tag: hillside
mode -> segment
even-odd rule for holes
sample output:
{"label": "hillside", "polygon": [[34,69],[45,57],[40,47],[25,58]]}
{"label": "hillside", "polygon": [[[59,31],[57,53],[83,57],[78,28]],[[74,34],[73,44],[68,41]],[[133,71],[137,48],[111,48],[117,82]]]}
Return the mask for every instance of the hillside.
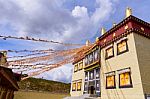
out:
{"label": "hillside", "polygon": [[70,89],[70,84],[63,83],[61,82],[51,81],[43,79],[32,78],[28,78],[28,79],[21,81],[18,83],[20,88],[20,90],[26,90],[41,91],[45,91],[55,93],[69,93]]}

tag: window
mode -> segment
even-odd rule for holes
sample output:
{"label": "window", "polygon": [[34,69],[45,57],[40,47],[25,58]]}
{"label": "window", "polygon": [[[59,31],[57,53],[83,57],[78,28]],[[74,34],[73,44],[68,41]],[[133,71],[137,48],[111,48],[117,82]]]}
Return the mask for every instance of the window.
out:
{"label": "window", "polygon": [[98,80],[96,80],[96,90],[99,91],[100,89],[100,81]]}
{"label": "window", "polygon": [[83,62],[80,62],[79,65],[79,70],[82,70],[83,68]]}
{"label": "window", "polygon": [[117,55],[119,55],[120,54],[128,51],[127,39],[123,40],[117,44]]}
{"label": "window", "polygon": [[106,79],[106,89],[111,89],[115,88],[115,75],[111,75],[113,76],[107,76]]}
{"label": "window", "polygon": [[95,50],[94,53],[94,61],[97,61],[99,59],[99,55],[98,50]]}
{"label": "window", "polygon": [[89,63],[91,64],[93,61],[93,53],[89,54]]}
{"label": "window", "polygon": [[106,50],[106,59],[108,59],[114,56],[113,47],[114,46],[110,47],[107,49]]}
{"label": "window", "polygon": [[85,65],[88,65],[88,56],[86,56],[85,59]]}
{"label": "window", "polygon": [[88,84],[89,83],[85,82],[84,87],[84,91],[88,91]]}
{"label": "window", "polygon": [[80,82],[77,82],[77,91],[81,91],[82,81],[78,81]]}
{"label": "window", "polygon": [[85,81],[89,80],[88,79],[88,72],[85,72]]}
{"label": "window", "polygon": [[130,72],[127,72],[119,74],[119,87],[121,88],[125,88],[132,87],[131,74]]}
{"label": "window", "polygon": [[90,80],[94,79],[94,70],[93,70],[89,72],[89,78]]}
{"label": "window", "polygon": [[78,70],[78,64],[75,64],[74,68],[74,72],[77,72]]}
{"label": "window", "polygon": [[115,79],[115,72],[110,72],[106,74],[106,89],[112,89],[116,88]]}
{"label": "window", "polygon": [[150,94],[145,94],[145,99],[150,99]]}
{"label": "window", "polygon": [[76,91],[76,82],[73,82],[72,85],[72,91]]}
{"label": "window", "polygon": [[99,78],[100,73],[100,69],[98,69],[100,68],[96,69],[96,78]]}
{"label": "window", "polygon": [[95,86],[95,80],[91,80],[93,81],[89,81],[89,87],[92,86],[96,87]]}

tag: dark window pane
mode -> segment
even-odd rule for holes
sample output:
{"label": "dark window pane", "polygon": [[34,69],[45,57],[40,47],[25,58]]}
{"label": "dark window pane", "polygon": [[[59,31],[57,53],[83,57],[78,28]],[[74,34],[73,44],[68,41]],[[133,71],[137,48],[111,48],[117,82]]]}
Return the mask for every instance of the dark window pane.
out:
{"label": "dark window pane", "polygon": [[85,65],[88,65],[88,56],[86,56],[85,59]]}
{"label": "dark window pane", "polygon": [[98,69],[100,68],[96,69],[96,78],[99,78],[100,76],[100,69]]}
{"label": "dark window pane", "polygon": [[88,84],[89,83],[85,82],[84,89],[84,91],[88,91]]}
{"label": "dark window pane", "polygon": [[89,78],[90,80],[94,79],[94,70],[93,70],[89,72]]}
{"label": "dark window pane", "polygon": [[85,81],[89,80],[88,79],[88,72],[85,72]]}
{"label": "dark window pane", "polygon": [[96,80],[96,90],[99,91],[100,89],[100,81],[98,80]]}
{"label": "dark window pane", "polygon": [[98,50],[95,50],[94,53],[94,61],[97,61],[99,59],[99,55]]}
{"label": "dark window pane", "polygon": [[89,55],[89,64],[93,63],[93,53],[92,53],[90,54]]}

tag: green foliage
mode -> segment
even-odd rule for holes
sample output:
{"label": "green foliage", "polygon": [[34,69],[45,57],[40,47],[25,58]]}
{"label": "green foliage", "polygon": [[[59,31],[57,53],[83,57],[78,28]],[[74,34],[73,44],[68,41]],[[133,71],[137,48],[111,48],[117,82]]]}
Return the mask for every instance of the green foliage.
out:
{"label": "green foliage", "polygon": [[18,83],[21,90],[29,90],[42,91],[46,91],[56,93],[69,93],[70,91],[70,84],[59,82],[46,80],[44,79],[30,78],[28,78],[28,79],[21,81]]}

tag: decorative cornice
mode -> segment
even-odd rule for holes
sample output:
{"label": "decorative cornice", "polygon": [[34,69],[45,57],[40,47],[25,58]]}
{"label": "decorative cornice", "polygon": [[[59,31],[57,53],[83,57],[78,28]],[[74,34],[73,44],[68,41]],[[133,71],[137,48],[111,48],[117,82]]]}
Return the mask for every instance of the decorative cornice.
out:
{"label": "decorative cornice", "polygon": [[125,19],[118,24],[116,25],[105,33],[105,34],[99,37],[99,39],[105,38],[106,36],[113,32],[117,30],[128,22],[132,20],[140,23],[145,26],[150,28],[150,24],[134,16],[131,15]]}
{"label": "decorative cornice", "polygon": [[100,37],[99,38],[99,46],[102,48],[119,39],[122,37],[127,36],[128,33],[129,35],[129,33],[134,31],[135,33],[140,31],[142,34],[144,36],[150,38],[148,37],[150,34],[150,24],[146,22],[145,22],[142,20],[135,17],[131,15],[131,16],[128,17],[114,27],[108,31],[103,35]]}
{"label": "decorative cornice", "polygon": [[136,33],[145,37],[149,38],[150,40],[150,32],[148,33],[144,32],[141,30],[134,28],[132,28],[130,29],[118,36],[105,43],[102,45],[99,46],[102,48],[103,48],[111,44],[113,43],[111,42],[114,42],[120,39],[121,38],[125,37],[129,34],[132,33]]}

